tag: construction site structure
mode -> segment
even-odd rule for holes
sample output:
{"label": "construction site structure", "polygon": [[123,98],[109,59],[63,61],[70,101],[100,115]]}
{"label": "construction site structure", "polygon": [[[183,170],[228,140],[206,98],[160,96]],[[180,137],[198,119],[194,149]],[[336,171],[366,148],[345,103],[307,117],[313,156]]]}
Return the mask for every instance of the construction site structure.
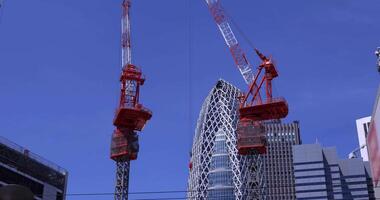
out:
{"label": "construction site structure", "polygon": [[[265,180],[264,179],[262,156],[259,156],[266,153],[267,145],[265,130],[263,122],[269,120],[276,120],[286,117],[288,113],[288,106],[287,101],[283,98],[273,98],[272,89],[272,80],[278,76],[278,72],[271,58],[266,57],[256,49],[254,49],[261,62],[256,73],[253,72],[252,67],[247,58],[246,54],[239,44],[229,22],[230,20],[221,4],[220,0],[205,0],[208,6],[209,10],[221,33],[237,67],[242,75],[244,80],[249,86],[247,92],[239,96],[240,101],[238,113],[239,118],[236,131],[237,135],[237,139],[236,144],[238,152],[245,159],[241,164],[242,182],[241,199],[266,199],[265,191],[265,187],[260,187]],[[261,94],[265,81],[265,99],[262,99]]]}
{"label": "construction site structure", "polygon": [[[237,145],[241,155],[261,154],[265,153],[265,136],[264,129],[260,122],[267,120],[278,119],[286,117],[288,113],[288,104],[284,98],[273,98],[272,91],[272,80],[278,76],[278,72],[272,61],[272,59],[265,56],[255,48],[255,51],[261,61],[261,62],[255,75],[244,51],[241,47],[230,25],[228,16],[226,13],[219,0],[205,0],[212,15],[226,43],[237,66],[245,81],[249,86],[248,92],[241,96],[239,115],[238,135],[239,137]],[[266,100],[262,99],[260,91],[264,82],[266,83],[265,92]],[[260,74],[264,71],[263,75]],[[250,101],[247,100],[251,97]]]}
{"label": "construction site structure", "polygon": [[139,103],[140,87],[144,84],[145,80],[140,68],[131,63],[131,47],[130,16],[131,0],[124,0],[122,4],[123,13],[122,18],[122,70],[120,78],[121,86],[121,91],[119,104],[114,116],[113,125],[116,127],[112,136],[110,158],[116,162],[116,183],[114,200],[128,200],[128,195],[130,160],[137,160],[139,149],[138,132],[142,130],[147,122],[152,116],[152,112]]}
{"label": "construction site structure", "polygon": [[[248,92],[243,95],[241,99],[239,113],[239,117],[240,119],[238,127],[238,133],[239,137],[238,144],[239,153],[242,155],[246,155],[254,153],[264,154],[266,151],[266,144],[264,127],[261,123],[262,121],[278,119],[286,117],[288,113],[288,104],[284,98],[273,98],[272,93],[272,80],[278,76],[278,73],[271,59],[268,58],[261,53],[256,48],[255,50],[262,62],[259,66],[257,72],[254,77],[254,79],[250,84]],[[265,99],[258,98],[261,89],[264,82],[265,82]],[[252,94],[251,100],[249,102],[248,100]]]}

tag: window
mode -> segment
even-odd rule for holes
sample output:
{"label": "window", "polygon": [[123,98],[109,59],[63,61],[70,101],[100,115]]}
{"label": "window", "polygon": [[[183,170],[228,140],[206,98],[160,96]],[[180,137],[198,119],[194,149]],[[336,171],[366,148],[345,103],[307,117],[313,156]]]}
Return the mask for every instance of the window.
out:
{"label": "window", "polygon": [[365,134],[365,138],[367,138],[368,133],[369,129],[368,131],[369,127],[369,122],[367,123],[363,123],[364,132]]}

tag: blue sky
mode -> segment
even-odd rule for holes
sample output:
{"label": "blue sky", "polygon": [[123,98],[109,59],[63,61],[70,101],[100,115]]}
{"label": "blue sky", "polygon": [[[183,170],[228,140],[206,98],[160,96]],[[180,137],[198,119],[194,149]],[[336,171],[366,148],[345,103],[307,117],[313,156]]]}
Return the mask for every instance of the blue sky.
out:
{"label": "blue sky", "polygon": [[[120,1],[94,0],[6,0],[0,25],[0,90],[1,94],[0,115],[0,134],[5,137],[66,168],[70,172],[68,193],[114,192],[115,165],[109,158],[109,151],[113,113],[119,97],[120,49]],[[289,101],[290,113],[285,121],[299,120],[303,143],[315,143],[316,137],[323,146],[336,146],[342,158],[358,145],[354,120],[371,114],[379,79],[376,69],[374,51],[380,44],[378,18],[379,1],[370,0],[358,1],[353,0],[279,1],[223,0],[224,6],[254,44],[265,53],[273,56],[280,72],[280,78],[275,81],[275,94],[285,96]],[[132,19],[133,62],[142,68],[148,80],[142,89],[142,102],[154,112],[154,116],[141,135],[139,160],[132,162],[130,191],[185,190],[187,181],[187,166],[194,128],[202,102],[218,79],[222,78],[243,89],[246,87],[203,0],[134,0],[133,4]],[[258,61],[250,48],[241,36],[237,35],[252,63],[257,65]],[[112,196],[70,196],[68,200],[103,199],[112,199]],[[143,196],[131,196],[132,200]]]}

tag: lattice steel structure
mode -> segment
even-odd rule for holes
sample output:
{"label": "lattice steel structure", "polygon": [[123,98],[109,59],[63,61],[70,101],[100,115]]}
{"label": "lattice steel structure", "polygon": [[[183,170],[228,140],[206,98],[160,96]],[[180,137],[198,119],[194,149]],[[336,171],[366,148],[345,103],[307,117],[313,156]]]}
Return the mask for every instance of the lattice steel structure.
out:
{"label": "lattice steel structure", "polygon": [[127,200],[128,198],[129,179],[130,161],[131,160],[128,160],[124,162],[118,162],[116,163],[117,167],[116,172],[116,179],[115,194],[114,199],[117,200]]}
{"label": "lattice steel structure", "polygon": [[143,129],[147,122],[152,116],[152,112],[140,103],[140,87],[144,84],[145,79],[140,68],[131,63],[131,49],[130,26],[130,14],[131,0],[123,0],[122,7],[123,12],[122,19],[122,39],[121,43],[122,49],[122,72],[120,78],[121,85],[119,106],[116,110],[113,122],[115,129],[112,136],[111,145],[111,159],[116,162],[116,182],[114,200],[128,200],[128,188],[130,164],[130,160],[136,160],[138,155],[139,150],[138,133]]}
{"label": "lattice steel structure", "polygon": [[204,102],[199,116],[193,143],[188,184],[188,200],[218,199],[227,200],[234,199],[238,200],[253,199],[264,199],[265,187],[261,187],[265,182],[263,179],[261,158],[257,156],[239,156],[236,143],[237,142],[236,127],[239,119],[237,111],[239,104],[238,98],[241,94],[237,88],[223,80],[219,80],[216,85],[210,92]]}

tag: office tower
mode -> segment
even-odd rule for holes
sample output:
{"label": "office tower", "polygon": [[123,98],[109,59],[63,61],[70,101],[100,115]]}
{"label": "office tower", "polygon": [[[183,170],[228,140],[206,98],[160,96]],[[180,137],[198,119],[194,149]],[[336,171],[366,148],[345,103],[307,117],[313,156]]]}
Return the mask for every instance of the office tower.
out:
{"label": "office tower", "polygon": [[260,187],[266,187],[267,199],[270,200],[288,200],[295,199],[295,182],[293,165],[293,161],[292,146],[301,144],[299,125],[299,121],[295,121],[291,123],[282,123],[274,121],[266,124],[265,123],[265,127],[267,135],[267,153],[263,157],[265,180],[265,185]]}
{"label": "office tower", "polygon": [[251,163],[252,157],[238,155],[236,147],[236,127],[238,120],[238,116],[237,109],[239,105],[238,98],[240,93],[238,89],[223,80],[219,80],[216,85],[211,91],[204,102],[199,116],[193,143],[188,184],[188,199],[253,199],[257,198],[264,199],[295,199],[295,194],[292,155],[292,145],[300,143],[299,122],[284,124],[279,121],[265,122],[265,129],[267,133],[268,143],[268,150],[266,155],[261,156],[258,163]]}
{"label": "office tower", "polygon": [[214,88],[210,92],[204,102],[200,112],[193,142],[192,153],[188,183],[188,199],[195,199],[199,200],[206,199],[220,199],[225,200],[242,199],[242,183],[241,178],[242,171],[240,165],[240,157],[237,153],[236,143],[237,139],[236,134],[236,127],[238,119],[237,113],[239,90],[230,84],[220,79]]}
{"label": "office tower", "polygon": [[336,151],[334,147],[323,148],[318,144],[308,144],[306,145],[297,145],[293,146],[293,160],[296,188],[296,199],[300,199],[304,200],[311,199],[324,199],[328,200],[341,199],[347,200],[362,199],[375,199],[374,194],[372,181],[370,172],[368,162],[363,162],[362,158],[357,158],[345,160],[339,160]]}
{"label": "office tower", "polygon": [[33,193],[35,199],[42,200],[64,200],[65,196],[68,174],[66,170],[51,162],[8,140],[4,138],[0,137],[0,187],[9,184],[16,184],[24,186],[30,189]]}

